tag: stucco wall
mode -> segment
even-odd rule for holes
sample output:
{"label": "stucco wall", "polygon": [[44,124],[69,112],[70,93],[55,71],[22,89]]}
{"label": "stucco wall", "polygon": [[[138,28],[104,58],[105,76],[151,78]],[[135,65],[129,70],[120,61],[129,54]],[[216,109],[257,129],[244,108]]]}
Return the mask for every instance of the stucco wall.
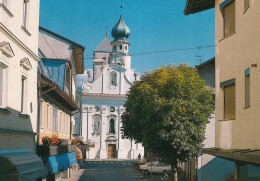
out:
{"label": "stucco wall", "polygon": [[[260,106],[260,95],[259,97],[260,87],[259,81],[260,73],[259,69],[260,61],[260,55],[258,49],[260,46],[260,26],[259,21],[260,1],[251,0],[249,9],[244,13],[244,1],[235,1],[235,33],[229,37],[223,38],[223,18],[219,6],[224,0],[216,0],[215,9],[216,14],[215,18],[216,28],[216,33],[215,37],[216,43],[216,147],[224,149],[260,149],[260,133],[259,131],[260,127],[259,120],[260,114],[259,110]],[[235,78],[236,117],[236,120],[228,120],[222,121],[224,118],[224,96],[223,89],[220,85],[220,83],[228,80]],[[250,107],[245,109],[245,70],[250,68]],[[251,64],[257,64],[259,67],[252,67]]]}

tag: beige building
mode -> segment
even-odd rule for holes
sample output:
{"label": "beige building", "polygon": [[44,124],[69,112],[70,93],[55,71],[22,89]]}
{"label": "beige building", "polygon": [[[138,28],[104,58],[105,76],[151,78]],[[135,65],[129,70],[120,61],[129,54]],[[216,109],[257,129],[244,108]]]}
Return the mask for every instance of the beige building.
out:
{"label": "beige building", "polygon": [[[39,33],[39,54],[42,59],[39,67],[43,68],[41,76],[40,109],[40,131],[40,138],[44,136],[56,136],[61,139],[70,139],[75,132],[75,113],[79,112],[80,109],[75,102],[76,94],[76,86],[77,84],[76,75],[84,73],[84,51],[85,47],[40,26]],[[41,140],[38,141],[41,145]]]}
{"label": "beige building", "polygon": [[[39,31],[39,55],[41,59],[39,62],[39,76],[38,74],[39,96],[39,128],[38,126],[39,137],[37,151],[43,160],[45,168],[45,174],[42,179],[69,178],[69,167],[75,164],[69,161],[70,164],[65,164],[67,158],[76,160],[74,150],[69,149],[68,140],[72,138],[75,133],[75,114],[81,111],[76,102],[76,75],[84,73],[84,51],[85,47],[40,26]],[[42,146],[43,143],[42,138],[46,136],[62,139],[62,144],[55,148],[57,150],[52,153],[46,154],[46,149],[47,145]],[[61,162],[57,160],[63,160]]]}
{"label": "beige building", "polygon": [[216,136],[216,148],[206,150],[207,153],[230,160],[235,162],[234,177],[241,180],[260,180],[260,130],[259,120],[260,114],[259,110],[260,106],[260,98],[259,94],[260,90],[259,78],[260,74],[259,68],[260,58],[260,54],[258,50],[260,46],[259,16],[260,8],[260,1],[256,0],[192,0],[187,0],[185,14],[192,14],[215,7],[215,19],[216,69],[216,122],[215,126]]}
{"label": "beige building", "polygon": [[[35,136],[37,133],[37,68],[39,59],[38,56],[38,36],[39,14],[39,0],[30,1],[26,0],[15,1],[7,0],[0,0],[0,143],[0,180],[36,179],[42,175],[43,171],[43,166],[42,162],[35,154]],[[19,157],[20,162],[15,161],[13,157]],[[22,173],[20,169],[24,169]],[[1,165],[3,163],[7,164]]]}

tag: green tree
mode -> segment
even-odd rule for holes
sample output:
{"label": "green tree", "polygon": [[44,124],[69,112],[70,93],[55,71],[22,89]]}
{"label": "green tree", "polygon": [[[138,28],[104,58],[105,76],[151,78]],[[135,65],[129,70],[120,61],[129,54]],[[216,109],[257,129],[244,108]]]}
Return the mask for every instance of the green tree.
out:
{"label": "green tree", "polygon": [[201,79],[196,69],[189,67],[185,64],[178,66],[168,65],[147,73],[142,76],[140,81],[135,81],[130,90],[125,106],[126,110],[122,117],[122,124],[123,138],[132,139],[139,143],[141,143],[149,150],[158,155],[166,163],[171,164],[174,175],[174,179],[177,180],[177,163],[186,161],[200,155],[202,151],[206,125],[209,117],[213,111],[213,105],[212,92],[206,89],[205,85],[205,81]]}

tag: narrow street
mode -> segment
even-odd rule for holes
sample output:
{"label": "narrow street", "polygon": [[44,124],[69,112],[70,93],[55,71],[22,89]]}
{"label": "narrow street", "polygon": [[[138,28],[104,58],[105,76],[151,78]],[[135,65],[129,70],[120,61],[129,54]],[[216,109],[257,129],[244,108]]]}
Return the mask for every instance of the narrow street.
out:
{"label": "narrow street", "polygon": [[151,176],[152,175],[144,175],[133,165],[133,161],[119,161],[113,160],[115,161],[87,161],[85,164],[85,169],[86,169],[84,173],[79,180],[82,181],[134,181],[146,181],[150,180],[156,181],[160,181],[160,177],[162,177],[162,175],[154,175],[154,173],[151,180]]}

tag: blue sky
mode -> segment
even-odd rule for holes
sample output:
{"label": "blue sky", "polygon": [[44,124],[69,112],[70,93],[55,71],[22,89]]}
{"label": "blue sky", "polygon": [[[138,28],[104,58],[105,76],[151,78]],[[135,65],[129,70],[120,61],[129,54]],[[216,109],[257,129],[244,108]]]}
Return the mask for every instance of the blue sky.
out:
{"label": "blue sky", "polygon": [[[126,25],[130,28],[131,34],[128,40],[131,44],[130,49],[131,54],[189,48],[194,47],[213,45],[215,44],[214,34],[215,35],[214,9],[188,16],[184,16],[184,11],[186,0],[123,0],[123,15]],[[68,38],[86,47],[85,54],[85,58],[91,58],[95,49],[105,37],[106,26],[108,26],[108,36],[112,41],[111,30],[118,20],[120,15],[120,11],[121,0],[54,0],[41,0],[40,15],[40,25],[52,31]],[[147,71],[156,69],[165,64],[170,64],[179,65],[180,63],[187,62],[189,66],[194,66],[200,64],[196,55],[201,55],[203,62],[213,57],[215,52],[214,48],[201,49],[153,54],[137,55],[132,55],[132,69],[141,74]],[[85,60],[85,69],[92,69],[92,60]]]}

